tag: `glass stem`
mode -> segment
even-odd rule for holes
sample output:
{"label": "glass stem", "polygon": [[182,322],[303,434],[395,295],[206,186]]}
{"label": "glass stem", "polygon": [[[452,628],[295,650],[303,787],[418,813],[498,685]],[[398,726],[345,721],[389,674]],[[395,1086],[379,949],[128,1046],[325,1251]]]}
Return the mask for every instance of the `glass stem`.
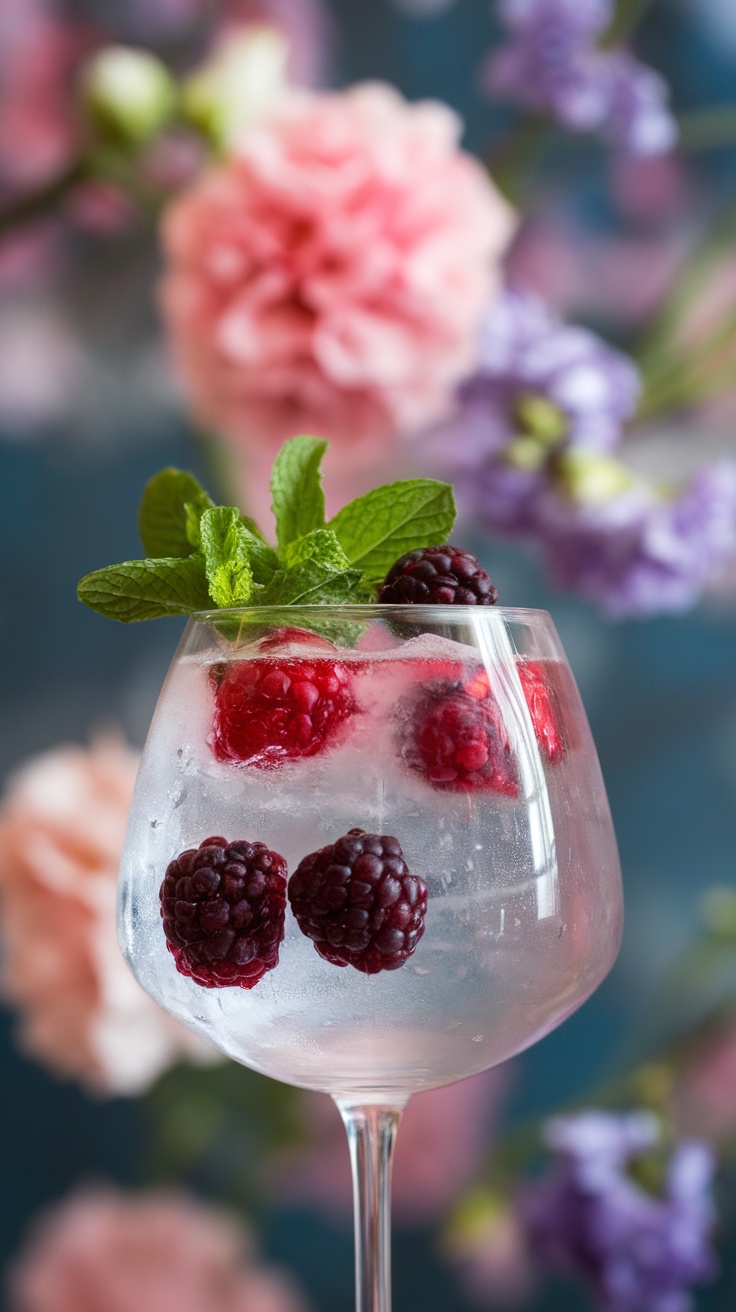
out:
{"label": "glass stem", "polygon": [[354,1207],[356,1263],[356,1312],[391,1312],[390,1217],[390,1201],[392,1158],[394,1145],[403,1105],[359,1105],[336,1099],[347,1132],[352,1166]]}

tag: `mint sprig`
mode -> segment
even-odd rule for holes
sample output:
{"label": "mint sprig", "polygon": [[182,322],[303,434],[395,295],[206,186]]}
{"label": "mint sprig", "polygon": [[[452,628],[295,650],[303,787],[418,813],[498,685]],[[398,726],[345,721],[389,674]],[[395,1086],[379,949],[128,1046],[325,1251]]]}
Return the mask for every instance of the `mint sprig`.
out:
{"label": "mint sprig", "polygon": [[278,454],[272,471],[271,488],[278,548],[269,545],[257,524],[233,506],[217,506],[191,473],[172,468],[162,470],[146,483],[139,512],[139,528],[146,558],[99,569],[80,580],[78,598],[100,614],[126,622],[226,608],[358,603],[374,600],[378,584],[398,557],[413,549],[445,543],[454,523],[455,509],[451,486],[432,479],[413,479],[385,485],[348,504],[325,526],[325,505],[320,469],[327,442],[304,435],[287,442]]}

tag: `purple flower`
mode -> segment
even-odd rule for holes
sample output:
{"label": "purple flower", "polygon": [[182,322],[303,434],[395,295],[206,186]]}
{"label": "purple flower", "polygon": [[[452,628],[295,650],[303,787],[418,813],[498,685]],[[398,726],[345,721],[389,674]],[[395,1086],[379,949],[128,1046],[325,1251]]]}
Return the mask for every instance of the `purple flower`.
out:
{"label": "purple flower", "polygon": [[492,304],[482,328],[476,372],[460,388],[458,413],[450,429],[439,434],[440,458],[457,482],[459,495],[467,508],[495,528],[519,534],[536,531],[539,501],[549,485],[548,463],[551,455],[572,446],[603,452],[613,450],[620,441],[622,424],[634,412],[639,390],[638,372],[629,360],[588,330],[563,324],[538,297],[522,291],[507,291]]}
{"label": "purple flower", "polygon": [[692,606],[706,586],[736,556],[736,463],[724,460],[701,469],[679,495],[667,499],[643,484],[634,483],[630,489],[600,504],[576,505],[554,491],[538,502],[537,532],[545,543],[550,573],[556,583],[596,602],[607,615],[614,619],[682,611]]}
{"label": "purple flower", "polygon": [[620,1115],[591,1111],[574,1117],[554,1119],[546,1124],[545,1140],[557,1155],[557,1162],[548,1177],[528,1190],[523,1209],[533,1249],[541,1260],[552,1268],[580,1276],[592,1290],[601,1312],[687,1312],[693,1306],[687,1287],[712,1279],[716,1272],[715,1257],[709,1243],[715,1217],[710,1191],[714,1170],[713,1155],[705,1144],[680,1141],[668,1157],[661,1190],[655,1194],[644,1189],[629,1171],[637,1167],[658,1169],[662,1153],[660,1125],[654,1116],[644,1112]]}
{"label": "purple flower", "polygon": [[632,154],[651,155],[668,152],[676,141],[677,128],[667,103],[669,89],[662,78],[623,48],[605,49],[597,45],[613,17],[613,0],[503,0],[501,17],[510,34],[510,40],[491,54],[483,73],[483,82],[490,94],[505,96],[534,111],[548,115],[570,130],[596,132],[613,144]]}

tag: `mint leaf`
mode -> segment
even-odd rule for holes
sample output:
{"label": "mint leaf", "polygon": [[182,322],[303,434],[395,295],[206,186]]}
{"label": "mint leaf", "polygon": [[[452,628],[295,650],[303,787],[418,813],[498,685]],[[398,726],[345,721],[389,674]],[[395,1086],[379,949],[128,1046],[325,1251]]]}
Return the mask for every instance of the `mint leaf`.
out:
{"label": "mint leaf", "polygon": [[274,577],[259,599],[259,604],[265,605],[320,604],[335,604],[355,600],[363,578],[361,571],[350,568],[336,570],[326,562],[315,559],[305,559],[288,569],[280,570]]}
{"label": "mint leaf", "polygon": [[127,623],[170,615],[185,615],[194,611],[211,609],[204,559],[197,554],[184,558],[165,558],[130,561],[104,568],[85,576],[78,585],[78,599],[101,615]]}
{"label": "mint leaf", "polygon": [[247,546],[249,558],[255,584],[267,584],[280,567],[279,557],[276,552],[260,535],[258,529],[254,532],[251,528],[253,521],[242,515],[240,521],[243,539]]}
{"label": "mint leaf", "polygon": [[335,533],[350,562],[360,568],[370,581],[382,580],[395,561],[410,550],[432,545],[443,545],[452,529],[456,513],[452,488],[449,484],[429,479],[413,479],[385,485],[349,503],[326,526]]}
{"label": "mint leaf", "polygon": [[368,493],[345,506],[328,525],[335,533],[351,563],[359,566],[370,580],[382,579],[393,563],[406,552],[420,547],[444,543],[453,526],[456,512],[451,485],[429,479],[413,479],[385,485]]}
{"label": "mint leaf", "polygon": [[191,533],[192,519],[214,503],[192,474],[170,467],[157,472],[145,486],[139,510],[139,531],[146,556],[154,558],[185,557],[191,554],[194,548],[187,531],[188,523]]}
{"label": "mint leaf", "polygon": [[282,552],[289,543],[324,525],[325,505],[319,466],[328,445],[326,441],[307,436],[300,436],[287,441],[276,456],[271,476],[272,507],[276,523],[278,549]]}
{"label": "mint leaf", "polygon": [[282,556],[284,566],[289,569],[308,561],[314,561],[324,566],[324,569],[339,572],[348,568],[350,563],[334,532],[329,529],[321,528],[314,530],[290,543],[285,549]]}
{"label": "mint leaf", "polygon": [[234,507],[218,507],[205,510],[200,518],[200,533],[209,593],[216,606],[225,607],[244,605],[251,600],[254,589],[254,579],[249,557],[248,540],[249,535],[240,522],[240,512]]}

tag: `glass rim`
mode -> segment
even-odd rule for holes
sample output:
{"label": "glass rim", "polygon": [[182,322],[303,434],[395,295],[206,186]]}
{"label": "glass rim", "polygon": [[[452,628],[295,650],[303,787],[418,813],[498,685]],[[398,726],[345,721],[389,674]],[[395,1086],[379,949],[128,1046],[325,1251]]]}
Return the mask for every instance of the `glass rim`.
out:
{"label": "glass rim", "polygon": [[373,618],[407,618],[424,616],[445,622],[454,619],[466,622],[476,616],[496,616],[517,622],[530,622],[534,617],[552,620],[550,612],[543,608],[465,605],[459,604],[403,603],[302,603],[297,603],[216,608],[191,612],[187,618],[197,623],[210,624],[222,619],[247,616],[254,619],[299,612],[311,615],[337,615],[350,619]]}

